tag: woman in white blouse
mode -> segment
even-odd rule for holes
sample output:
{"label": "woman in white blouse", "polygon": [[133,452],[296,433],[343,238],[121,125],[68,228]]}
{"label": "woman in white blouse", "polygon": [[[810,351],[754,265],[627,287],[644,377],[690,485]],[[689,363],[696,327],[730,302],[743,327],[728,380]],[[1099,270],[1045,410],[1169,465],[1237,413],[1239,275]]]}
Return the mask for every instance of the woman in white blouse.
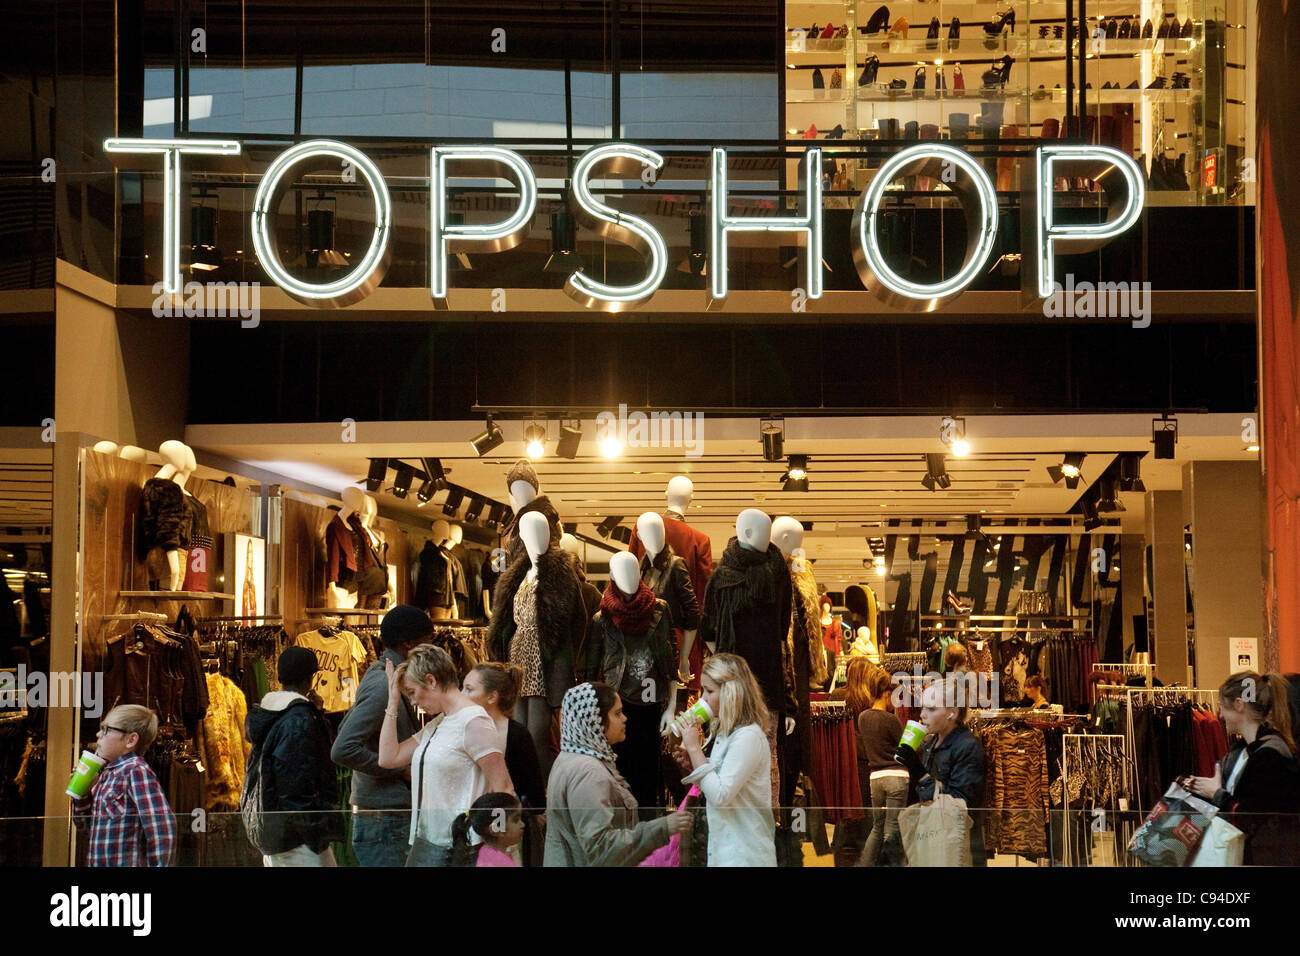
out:
{"label": "woman in white blouse", "polygon": [[771,807],[771,755],[766,736],[767,709],[753,674],[743,658],[725,652],[709,658],[702,671],[702,696],[715,716],[710,727],[712,746],[706,757],[699,726],[690,724],[683,729],[683,748],[693,770],[682,780],[685,785],[696,784],[706,799],[708,830],[708,866],[777,866],[774,841],[775,825]]}
{"label": "woman in white blouse", "polygon": [[[392,769],[410,766],[413,807],[410,841],[411,849],[406,866],[445,866],[450,862],[453,842],[452,825],[457,816],[469,810],[475,800],[487,792],[513,792],[503,753],[503,742],[491,717],[461,690],[458,671],[449,654],[432,644],[418,645],[399,667],[386,661],[389,689],[389,699],[379,737],[378,759],[381,767]],[[421,711],[442,717],[403,742],[397,741],[396,714],[403,690]]]}

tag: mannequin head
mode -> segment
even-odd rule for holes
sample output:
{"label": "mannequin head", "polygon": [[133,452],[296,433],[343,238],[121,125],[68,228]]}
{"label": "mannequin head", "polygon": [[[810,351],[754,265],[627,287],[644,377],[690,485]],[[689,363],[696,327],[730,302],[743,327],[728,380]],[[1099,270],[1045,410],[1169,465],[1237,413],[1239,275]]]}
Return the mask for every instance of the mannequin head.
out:
{"label": "mannequin head", "polygon": [[464,534],[461,525],[457,524],[453,524],[450,528],[450,543],[449,547],[453,547],[462,543],[464,538]]}
{"label": "mannequin head", "polygon": [[186,445],[184,447],[186,462],[184,470],[187,475],[192,475],[197,469],[197,463],[195,454],[193,450],[190,446]]}
{"label": "mannequin head", "polygon": [[804,531],[802,524],[795,518],[787,516],[777,518],[771,525],[771,538],[787,559],[791,557],[794,550],[802,546]]}
{"label": "mannequin head", "polygon": [[160,445],[158,451],[164,465],[156,475],[160,478],[173,478],[178,474],[184,472],[188,461],[183,443],[177,440],[167,440]]}
{"label": "mannequin head", "polygon": [[663,551],[666,541],[665,525],[661,516],[653,512],[647,512],[640,515],[637,520],[637,534],[651,560]]}
{"label": "mannequin head", "polygon": [[432,525],[433,539],[436,545],[444,547],[450,546],[452,542],[452,536],[451,525],[444,520],[440,519],[434,521]]}
{"label": "mannequin head", "polygon": [[610,557],[610,577],[616,588],[621,592],[624,597],[630,597],[638,591],[640,583],[638,560],[629,552],[621,552]]}
{"label": "mannequin head", "polygon": [[363,493],[363,508],[361,512],[362,521],[366,528],[371,527],[378,514],[378,508],[377,501],[373,496]]}
{"label": "mannequin head", "polygon": [[364,514],[365,504],[365,493],[360,489],[350,485],[339,493],[344,506],[340,513],[340,518],[345,521],[351,514],[356,513],[359,517]]}
{"label": "mannequin head", "polygon": [[566,532],[562,534],[560,541],[560,548],[566,552],[581,560],[582,556],[581,550],[581,544],[573,534]]}
{"label": "mannequin head", "polygon": [[525,459],[520,459],[510,470],[507,475],[506,482],[514,510],[517,512],[536,498],[540,491],[540,483],[535,470],[530,462]]}
{"label": "mannequin head", "polygon": [[122,459],[141,463],[147,462],[148,456],[146,451],[142,447],[131,445],[124,445],[118,453]]}
{"label": "mannequin head", "polygon": [[538,512],[528,512],[519,519],[519,537],[524,544],[531,562],[535,565],[540,555],[546,551],[550,541],[550,527],[547,518]]}
{"label": "mannequin head", "polygon": [[92,450],[98,453],[108,455],[117,455],[119,451],[119,446],[114,442],[105,440],[97,442],[93,445]]}
{"label": "mannequin head", "polygon": [[771,542],[772,522],[765,513],[757,509],[746,509],[739,514],[736,523],[736,532],[740,545],[750,550],[766,551]]}
{"label": "mannequin head", "polygon": [[677,476],[670,481],[667,487],[666,496],[668,508],[684,516],[693,498],[693,482],[686,476]]}

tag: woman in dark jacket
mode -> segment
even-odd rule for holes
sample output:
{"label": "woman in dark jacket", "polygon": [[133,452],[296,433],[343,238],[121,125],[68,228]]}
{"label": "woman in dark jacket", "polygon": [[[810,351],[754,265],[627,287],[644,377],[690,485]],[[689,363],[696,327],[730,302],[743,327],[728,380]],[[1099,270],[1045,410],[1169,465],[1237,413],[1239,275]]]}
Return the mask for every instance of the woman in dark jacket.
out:
{"label": "woman in dark jacket", "polygon": [[1228,734],[1241,736],[1241,743],[1226,754],[1213,777],[1189,777],[1182,781],[1190,790],[1231,814],[1227,819],[1246,834],[1244,864],[1249,865],[1295,865],[1300,862],[1300,840],[1295,833],[1294,814],[1300,811],[1300,768],[1296,761],[1286,680],[1280,674],[1261,675],[1254,672],[1240,672],[1231,676],[1220,688],[1220,713]]}
{"label": "woman in dark jacket", "polygon": [[[964,684],[958,680],[950,678],[936,681],[925,689],[922,699],[921,720],[928,732],[918,753],[900,742],[896,757],[908,770],[921,802],[932,801],[936,795],[936,784],[941,785],[942,793],[964,800],[969,810],[982,807],[985,782],[985,755],[981,744],[965,725]],[[973,814],[970,838],[973,866],[987,866],[982,833],[982,822]]]}

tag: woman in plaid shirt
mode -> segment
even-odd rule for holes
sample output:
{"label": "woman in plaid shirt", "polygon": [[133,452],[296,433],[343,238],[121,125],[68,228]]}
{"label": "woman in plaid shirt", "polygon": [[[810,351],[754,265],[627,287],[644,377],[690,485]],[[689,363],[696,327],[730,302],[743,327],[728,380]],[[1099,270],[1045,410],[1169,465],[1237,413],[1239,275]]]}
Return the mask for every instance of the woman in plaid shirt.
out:
{"label": "woman in plaid shirt", "polygon": [[176,836],[176,824],[170,807],[154,773],[141,757],[157,736],[158,718],[151,709],[138,705],[119,705],[107,714],[98,733],[96,754],[107,761],[87,797],[73,799],[73,812],[79,832],[89,827],[88,865],[92,867],[165,866],[171,862]]}

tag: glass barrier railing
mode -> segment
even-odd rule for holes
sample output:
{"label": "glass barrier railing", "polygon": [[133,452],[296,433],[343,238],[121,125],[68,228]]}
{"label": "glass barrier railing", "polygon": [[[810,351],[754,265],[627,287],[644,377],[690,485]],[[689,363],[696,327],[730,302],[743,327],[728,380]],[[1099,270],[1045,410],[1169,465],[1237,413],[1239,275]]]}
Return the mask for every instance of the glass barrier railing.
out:
{"label": "glass barrier railing", "polygon": [[[735,863],[797,867],[893,866],[1098,867],[1300,865],[1300,814],[1234,814],[1217,822],[1171,813],[1143,831],[1147,813],[1090,808],[1065,810],[979,809],[914,805],[897,809],[794,806],[780,809],[770,841],[762,838],[763,822],[749,810],[716,808],[689,808],[690,829],[665,847],[671,821],[664,810],[642,811],[642,821],[615,820],[607,808],[570,808],[566,811],[525,811],[517,822],[504,812],[486,822],[488,843],[516,863],[578,865],[702,866]],[[249,838],[249,826],[239,813],[195,812],[158,819],[134,814],[84,825],[65,817],[0,818],[0,867],[34,867],[67,861],[45,859],[44,846],[69,846],[70,827],[77,830],[69,852],[76,865],[155,865],[160,858],[181,867],[406,865],[411,852],[411,815],[408,810],[264,814],[259,849]],[[478,849],[454,853],[451,838],[426,843],[421,835],[416,855],[426,865],[475,865]]]}

